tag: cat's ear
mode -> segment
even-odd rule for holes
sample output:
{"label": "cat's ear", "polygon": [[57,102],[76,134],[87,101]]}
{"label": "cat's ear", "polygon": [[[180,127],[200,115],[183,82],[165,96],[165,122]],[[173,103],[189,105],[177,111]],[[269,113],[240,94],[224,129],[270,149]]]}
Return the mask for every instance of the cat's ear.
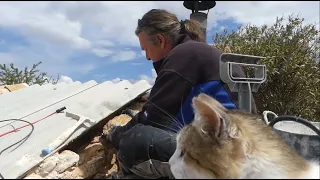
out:
{"label": "cat's ear", "polygon": [[193,98],[192,102],[195,113],[195,121],[200,121],[200,125],[199,127],[202,132],[205,133],[211,134],[216,137],[219,137],[225,133],[228,127],[226,126],[230,123],[228,123],[228,117],[226,113],[221,107],[216,104],[211,104],[203,99],[203,97],[200,96]]}
{"label": "cat's ear", "polygon": [[204,94],[205,93],[201,93],[196,97],[200,100],[204,102],[206,102],[212,107],[215,109],[220,109],[218,110],[226,111],[227,109],[219,102],[213,98],[208,95]]}

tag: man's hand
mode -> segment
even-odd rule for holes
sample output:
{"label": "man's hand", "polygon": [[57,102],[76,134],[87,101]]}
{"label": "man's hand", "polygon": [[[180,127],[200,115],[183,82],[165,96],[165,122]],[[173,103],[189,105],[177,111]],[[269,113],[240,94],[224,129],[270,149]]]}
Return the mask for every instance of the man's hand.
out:
{"label": "man's hand", "polygon": [[114,129],[110,132],[105,137],[108,143],[109,141],[118,151],[119,145],[119,144],[122,134],[133,127],[134,126],[139,123],[139,114],[140,113],[136,114],[135,115],[127,124],[123,126],[115,125]]}
{"label": "man's hand", "polygon": [[112,135],[113,137],[116,133],[116,129],[120,127],[119,125],[115,125],[112,131],[110,131],[106,137],[106,138],[108,142],[112,142],[112,138],[113,140]]}
{"label": "man's hand", "polygon": [[123,133],[122,131],[124,130],[122,126],[116,125],[115,125],[114,129],[110,132],[107,134],[106,138],[107,142],[111,143],[116,149],[118,149],[118,145],[120,140],[121,134]]}

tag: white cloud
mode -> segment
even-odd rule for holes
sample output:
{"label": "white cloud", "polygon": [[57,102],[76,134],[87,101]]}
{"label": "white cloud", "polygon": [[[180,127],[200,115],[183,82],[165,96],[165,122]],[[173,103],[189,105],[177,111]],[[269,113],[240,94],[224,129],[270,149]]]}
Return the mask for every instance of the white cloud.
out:
{"label": "white cloud", "polygon": [[0,11],[2,15],[0,17],[0,26],[5,27],[13,28],[18,30],[22,33],[28,36],[32,36],[40,38],[45,41],[48,41],[53,43],[66,45],[73,48],[88,48],[91,46],[91,42],[81,36],[82,23],[75,21],[71,21],[63,14],[59,12],[51,13],[46,12],[47,8],[50,9],[50,2],[33,2],[30,4],[26,4],[22,2],[0,2]]}
{"label": "white cloud", "polygon": [[104,74],[96,74],[92,76],[94,76],[95,77],[100,78],[104,78],[108,75]]}
{"label": "white cloud", "polygon": [[[63,75],[60,75],[58,80],[57,83],[64,83],[69,84],[74,82],[71,77]],[[45,76],[44,79],[46,79],[50,82],[45,82],[44,84],[52,83],[58,79],[54,79],[57,77],[51,77],[51,78],[47,76]]]}
{"label": "white cloud", "polygon": [[94,80],[98,82],[99,83],[103,82],[107,80],[107,74],[103,73],[104,74],[97,73],[99,74],[94,74],[92,78]]}
{"label": "white cloud", "polygon": [[[91,53],[101,57],[105,57],[109,56],[113,61],[128,61],[140,57],[145,57],[145,51],[135,52],[131,50],[124,50],[127,48],[140,47],[139,42],[134,32],[137,25],[137,19],[142,17],[142,15],[151,9],[156,8],[161,8],[166,9],[176,14],[179,19],[189,19],[191,11],[186,9],[183,5],[183,1],[150,1],[142,2],[136,1],[130,2],[114,1],[93,1],[81,2],[73,1],[67,2],[51,1],[36,1],[32,2],[12,1],[2,1],[0,4],[0,27],[12,31],[21,33],[26,39],[28,45],[9,46],[10,42],[5,42],[9,52],[0,52],[0,63],[14,62],[21,67],[29,66],[39,61],[44,61],[41,70],[53,75],[60,73],[70,74],[73,73],[85,74],[95,69],[96,65],[88,60],[86,63],[70,64],[72,56],[80,52]],[[221,20],[232,19],[239,23],[249,23],[257,25],[268,24],[274,23],[277,16],[296,14],[300,13],[307,23],[312,22],[318,23],[319,19],[319,2],[315,1],[255,1],[251,2],[247,1],[240,1],[224,2],[217,1],[217,6],[210,10],[208,17],[208,31]]]}
{"label": "white cloud", "polygon": [[219,31],[225,31],[223,30],[228,29],[224,26],[221,26],[219,29]]}
{"label": "white cloud", "polygon": [[[228,18],[234,18],[237,22],[246,24],[247,23],[251,23],[257,25],[267,24],[271,24],[275,22],[277,16],[283,16],[281,15],[287,16],[293,13],[297,14],[299,13],[305,18],[306,22],[311,23],[318,23],[320,17],[315,15],[319,13],[319,2],[313,1],[294,1],[296,2],[290,1],[265,1],[243,2],[242,1],[236,2],[225,2],[217,2],[217,6],[213,9],[218,12],[222,13]],[[213,19],[213,13],[208,17]]]}
{"label": "white cloud", "polygon": [[117,83],[121,81],[121,79],[120,78],[116,78],[111,80],[113,83]]}
{"label": "white cloud", "polygon": [[72,78],[68,77],[69,76],[60,75],[58,82],[59,83],[65,83],[69,84],[73,82]]}
{"label": "white cloud", "polygon": [[[140,75],[140,80],[143,80],[147,81],[150,85],[153,85],[157,76],[156,71],[153,69],[151,69],[151,76],[149,76],[144,74]],[[113,83],[117,83],[125,79],[116,78],[111,80]],[[133,84],[139,81],[139,80],[135,79],[127,79],[129,82]]]}
{"label": "white cloud", "polygon": [[94,65],[89,63],[85,63],[83,64],[79,64],[76,66],[71,68],[73,69],[69,72],[73,72],[78,73],[84,75],[85,75],[95,69],[97,67]]}
{"label": "white cloud", "polygon": [[[177,14],[180,19],[184,19],[189,18],[191,11],[184,8],[182,1],[163,2],[159,1],[138,2],[114,2],[110,1],[68,2],[4,2],[0,2],[0,10],[1,14],[0,21],[0,26],[14,28],[31,37],[37,37],[53,43],[66,45],[76,48],[91,48],[91,42],[98,40],[125,45],[139,46],[138,40],[134,33],[137,23],[137,19],[141,17],[144,13],[153,8],[164,8]],[[252,23],[258,25],[266,23],[269,24],[274,22],[276,16],[287,15],[294,13],[301,13],[304,18],[309,22],[318,22],[319,6],[318,2],[304,1],[289,2],[291,1],[259,1],[251,2],[247,1],[231,2],[226,1],[222,2],[218,1],[216,6],[209,13],[208,25],[209,29],[216,24],[216,21],[231,18],[235,19],[238,23]]]}
{"label": "white cloud", "polygon": [[100,46],[111,47],[116,45],[112,42],[108,40],[99,40],[99,42],[98,40],[96,44]]}
{"label": "white cloud", "polygon": [[107,49],[99,48],[95,48],[97,49],[92,49],[92,52],[96,55],[100,57],[105,57],[109,56],[113,54],[113,51]]}
{"label": "white cloud", "polygon": [[145,57],[146,57],[146,52],[145,51],[141,51],[140,54],[140,56]]}
{"label": "white cloud", "polygon": [[[125,79],[116,78],[111,80],[113,83],[117,83]],[[132,79],[126,79],[132,84],[136,84],[134,83],[138,82],[138,80]]]}
{"label": "white cloud", "polygon": [[1,39],[0,40],[0,45],[4,45],[5,44],[5,40]]}
{"label": "white cloud", "polygon": [[116,52],[114,56],[112,56],[112,60],[115,61],[129,61],[135,59],[137,56],[136,52],[131,50],[123,50],[125,51],[120,51]]}
{"label": "white cloud", "polygon": [[153,70],[152,68],[151,72],[151,76],[146,75],[142,74],[144,75],[140,75],[140,79],[142,80],[146,80],[150,85],[153,85],[157,76],[157,74],[154,68]]}

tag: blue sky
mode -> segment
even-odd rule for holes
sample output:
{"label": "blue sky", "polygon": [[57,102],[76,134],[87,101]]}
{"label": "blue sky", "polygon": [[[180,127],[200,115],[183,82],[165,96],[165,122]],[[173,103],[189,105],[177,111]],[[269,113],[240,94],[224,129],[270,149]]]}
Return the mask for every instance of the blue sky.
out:
{"label": "blue sky", "polygon": [[[48,72],[50,76],[56,77],[60,73],[62,82],[80,81],[85,82],[91,80],[101,81],[122,79],[135,80],[145,79],[151,83],[155,77],[151,61],[146,60],[144,54],[139,46],[138,40],[134,33],[137,21],[144,13],[153,8],[164,8],[178,15],[179,20],[189,18],[190,11],[184,8],[181,1],[174,2],[97,2],[0,2],[0,10],[1,14],[0,21],[0,64],[13,62],[18,67],[30,66],[39,61],[43,61],[40,70]],[[218,2],[216,7],[209,11],[207,39],[208,43],[212,43],[212,37],[224,29],[229,31],[237,29],[238,25],[250,23],[258,25],[273,23],[277,16],[299,13],[309,22],[317,22],[319,11],[318,2],[265,2],[261,1],[247,2]]]}

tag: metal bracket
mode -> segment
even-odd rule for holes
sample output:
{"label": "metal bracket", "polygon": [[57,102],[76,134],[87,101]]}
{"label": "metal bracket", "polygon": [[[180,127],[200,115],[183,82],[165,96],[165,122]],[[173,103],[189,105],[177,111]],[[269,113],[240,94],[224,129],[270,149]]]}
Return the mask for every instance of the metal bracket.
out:
{"label": "metal bracket", "polygon": [[[257,62],[265,57],[238,54],[230,53],[225,53],[220,56],[220,76],[221,80],[227,84],[231,92],[238,92],[239,110],[245,110],[251,113],[251,102],[252,96],[251,92],[257,92],[260,85],[266,81],[267,75],[266,70],[266,66],[257,64]],[[254,68],[254,77],[240,77],[234,76],[234,69],[241,67],[239,68],[248,67]]]}

